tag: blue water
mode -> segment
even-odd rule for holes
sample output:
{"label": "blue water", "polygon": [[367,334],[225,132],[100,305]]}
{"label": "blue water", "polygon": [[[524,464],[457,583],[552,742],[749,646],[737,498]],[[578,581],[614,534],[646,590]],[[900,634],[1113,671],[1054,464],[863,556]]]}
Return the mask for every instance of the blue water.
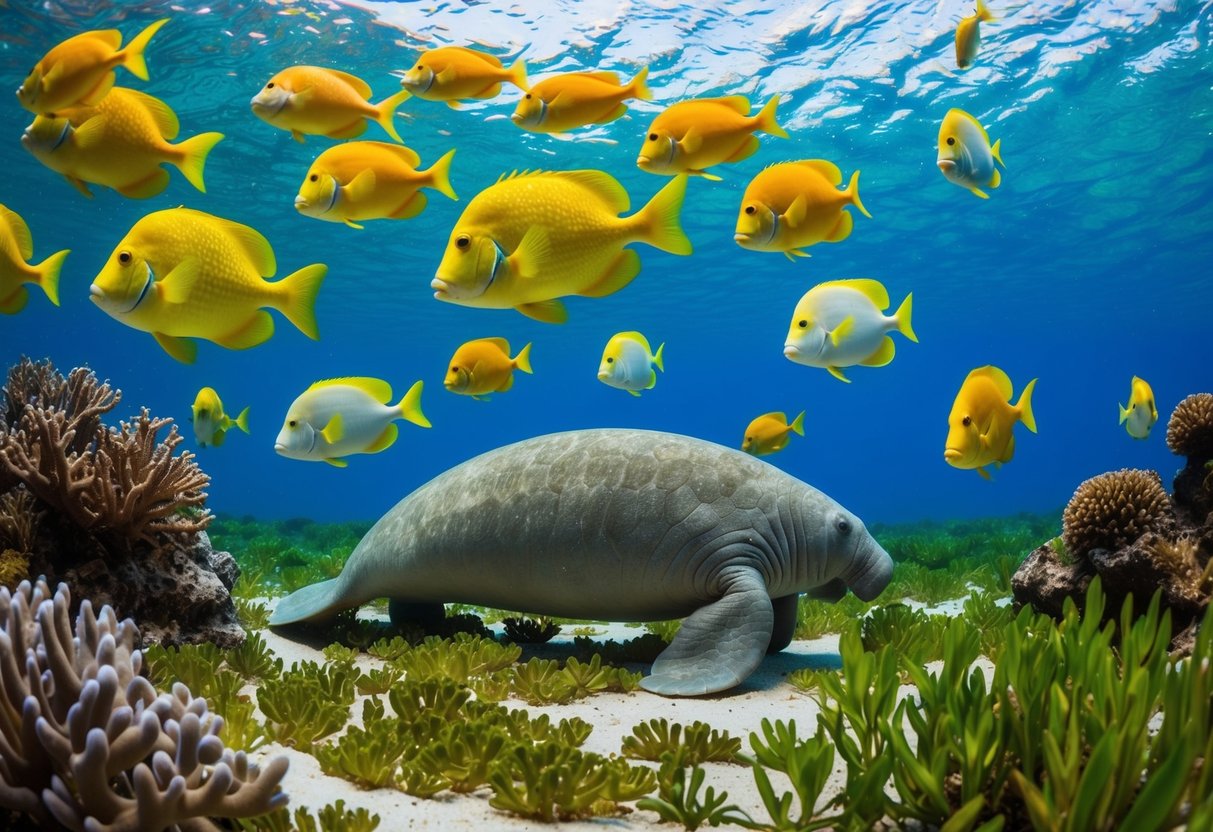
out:
{"label": "blue water", "polygon": [[[116,415],[130,416],[141,406],[180,419],[193,447],[188,411],[199,386],[215,386],[232,414],[251,405],[252,436],[232,433],[223,448],[200,450],[213,510],[270,517],[373,518],[435,474],[486,449],[551,431],[600,426],[642,427],[681,432],[736,446],[749,419],[769,410],[806,411],[806,435],[769,460],[829,493],[870,523],[1057,510],[1083,478],[1118,467],[1153,467],[1167,480],[1180,464],[1164,447],[1165,418],[1185,394],[1213,389],[1213,142],[1211,2],[1041,2],[992,5],[1002,19],[983,26],[983,47],[973,70],[952,73],[952,31],[972,3],[966,2],[520,2],[516,3],[56,2],[0,1],[0,89],[13,90],[48,47],[79,31],[117,26],[129,37],[159,16],[173,19],[151,42],[149,83],[119,72],[119,82],[163,98],[179,114],[183,137],[212,129],[228,134],[209,159],[204,196],[172,170],[173,185],[151,201],[130,201],[104,188],[90,201],[26,153],[18,140],[30,118],[9,91],[0,96],[0,202],[26,217],[38,259],[69,246],[59,309],[36,292],[23,313],[0,319],[0,360],[49,356],[62,369],[85,363],[125,392]],[[638,208],[667,181],[634,166],[642,134],[661,108],[684,98],[744,94],[757,104],[777,93],[790,141],[764,136],[756,156],[717,170],[724,182],[691,181],[682,220],[696,250],[688,259],[638,245],[644,271],[628,288],[606,299],[569,299],[569,324],[544,325],[512,312],[464,308],[435,301],[428,286],[456,218],[471,197],[509,170],[601,168],[621,180]],[[533,80],[561,70],[612,69],[628,77],[648,63],[656,101],[632,103],[629,117],[566,140],[524,133],[509,121],[518,92],[453,111],[440,103],[410,100],[397,118],[401,133],[427,166],[453,146],[456,203],[431,193],[427,210],[414,220],[369,222],[364,232],[300,216],[291,204],[308,165],[331,141],[313,136],[303,145],[253,116],[247,101],[279,69],[302,63],[332,66],[363,76],[379,101],[399,89],[396,76],[424,48],[454,43],[527,59]],[[147,334],[125,327],[88,302],[88,286],[120,239],[144,213],[182,204],[254,226],[271,240],[282,276],[315,261],[331,267],[317,306],[322,339],[312,343],[279,316],[271,342],[241,353],[201,341],[196,365],[177,364]],[[740,196],[750,178],[769,163],[821,157],[862,173],[860,191],[874,219],[856,217],[853,236],[840,244],[815,246],[808,261],[742,250],[731,239]],[[402,423],[398,444],[379,455],[353,457],[345,470],[278,457],[272,445],[289,403],[314,380],[343,375],[381,376],[400,394],[420,377],[431,431]],[[886,368],[851,368],[849,385],[783,358],[782,345],[796,300],[817,281],[876,277],[897,303],[912,290],[918,345],[897,336],[897,357]],[[968,371],[989,362],[1006,369],[1018,391],[1035,376],[1038,436],[1018,426],[1016,457],[989,481],[945,465],[942,454],[951,402]],[[1003,145],[1004,185],[983,202],[944,180],[934,165],[938,123],[951,106],[971,111]],[[466,339],[492,335],[533,343],[534,373],[486,403],[450,394],[441,385],[449,356]],[[612,333],[637,328],[666,347],[666,374],[639,399],[595,379],[601,349]],[[1134,373],[1152,382],[1162,420],[1148,441],[1133,441],[1116,422]]]}

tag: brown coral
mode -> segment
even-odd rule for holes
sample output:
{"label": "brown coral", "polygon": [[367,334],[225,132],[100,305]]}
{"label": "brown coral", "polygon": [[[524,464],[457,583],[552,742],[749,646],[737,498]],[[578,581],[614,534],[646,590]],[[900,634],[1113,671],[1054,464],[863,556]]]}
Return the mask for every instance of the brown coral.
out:
{"label": "brown coral", "polygon": [[1167,444],[1171,451],[1178,455],[1205,460],[1213,458],[1213,393],[1199,393],[1187,396],[1175,408],[1168,422],[1166,438]]}
{"label": "brown coral", "polygon": [[1096,476],[1080,484],[1064,511],[1062,536],[1068,553],[1075,557],[1083,557],[1095,549],[1116,550],[1133,543],[1147,531],[1162,532],[1174,522],[1171,502],[1156,472],[1136,469],[1123,469]]}

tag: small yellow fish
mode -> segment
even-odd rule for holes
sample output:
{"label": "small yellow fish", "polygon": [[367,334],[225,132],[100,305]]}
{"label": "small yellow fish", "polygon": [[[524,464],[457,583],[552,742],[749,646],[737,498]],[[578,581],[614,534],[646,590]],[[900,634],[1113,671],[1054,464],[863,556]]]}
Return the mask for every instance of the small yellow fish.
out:
{"label": "small yellow fish", "polygon": [[1000,139],[991,146],[987,132],[972,115],[960,109],[954,108],[949,110],[942,122],[938,138],[937,166],[948,180],[971,191],[975,195],[983,199],[989,197],[980,187],[998,188],[1001,181],[1001,176],[994,162],[1006,167],[1000,155]]}
{"label": "small yellow fish", "polygon": [[444,383],[446,390],[480,400],[487,400],[489,393],[508,391],[513,385],[513,370],[517,369],[529,374],[533,372],[530,362],[531,343],[526,344],[513,359],[509,358],[510,346],[505,338],[493,337],[468,341],[458,348],[451,359]]}
{"label": "small yellow fish", "polygon": [[33,255],[32,237],[25,221],[16,213],[0,204],[0,314],[15,314],[23,309],[28,301],[29,294],[24,284],[38,285],[54,305],[59,306],[58,290],[61,266],[70,250],[62,250],[45,259],[42,263],[35,265],[27,263]]}
{"label": "small yellow fish", "polygon": [[497,57],[464,47],[450,46],[426,51],[419,56],[417,64],[403,75],[401,83],[407,92],[425,100],[446,102],[451,109],[459,109],[461,99],[491,99],[501,92],[503,82],[511,83],[525,91],[528,85],[526,63],[520,59],[507,69]]}
{"label": "small yellow fish", "polygon": [[764,414],[751,421],[746,430],[741,449],[756,456],[763,456],[775,453],[786,447],[793,432],[800,436],[804,437],[803,421],[805,411],[801,411],[789,425],[785,412],[773,412]]}
{"label": "small yellow fish", "polygon": [[1151,386],[1143,379],[1133,375],[1131,382],[1131,391],[1127,406],[1119,406],[1119,423],[1124,425],[1129,435],[1137,439],[1146,439],[1158,418],[1158,414]]}
{"label": "small yellow fish", "polygon": [[605,124],[622,117],[627,111],[626,100],[633,99],[650,100],[652,96],[646,82],[649,67],[645,67],[627,84],[621,86],[619,76],[613,72],[576,72],[554,76],[535,84],[520,100],[511,118],[520,128],[537,133],[560,133],[591,124]]}
{"label": "small yellow fish", "polygon": [[109,187],[130,198],[151,198],[168,188],[170,176],[160,165],[167,163],[176,166],[194,187],[205,193],[204,168],[209,152],[225,135],[217,132],[203,133],[174,145],[167,141],[176,138],[179,131],[177,116],[164,102],[139,91],[116,87],[95,107],[79,107],[62,111],[59,117],[37,116],[22,136],[22,145],[47,167],[61,174],[85,196],[92,197],[88,183]]}
{"label": "small yellow fish", "polygon": [[704,172],[713,165],[744,160],[757,151],[760,143],[754,133],[760,131],[786,139],[789,135],[776,121],[776,111],[780,97],[776,95],[754,116],[749,115],[751,104],[745,96],[690,100],[671,105],[652,122],[638,156],[637,165],[647,172],[668,175],[687,173],[718,181],[720,177]]}
{"label": "small yellow fish", "polygon": [[813,287],[799,301],[794,311],[783,353],[792,362],[808,366],[824,368],[840,381],[849,382],[840,369],[856,365],[879,367],[892,362],[896,345],[887,333],[897,331],[914,342],[918,340],[911,323],[912,292],[891,317],[883,314],[890,304],[888,292],[879,281],[867,279],[827,281]]}
{"label": "small yellow fish", "polygon": [[423,187],[434,188],[454,201],[458,199],[449,181],[449,169],[455,150],[449,151],[427,170],[417,170],[421,160],[414,151],[404,146],[380,142],[362,141],[337,145],[325,151],[313,162],[294,200],[295,208],[302,214],[326,221],[342,222],[353,228],[362,228],[356,221],[374,219],[407,219],[417,216],[427,205],[427,197],[418,190]]}
{"label": "small yellow fish", "polygon": [[33,68],[16,93],[22,106],[36,115],[57,115],[61,109],[78,106],[94,106],[104,99],[115,83],[115,67],[122,66],[142,80],[149,80],[144,54],[149,41],[169,19],[165,18],[150,24],[124,48],[120,48],[122,36],[119,30],[100,30],[85,32],[67,39],[50,50]]}
{"label": "small yellow fish", "polygon": [[955,34],[955,42],[956,60],[958,68],[965,69],[971,65],[980,46],[980,33],[979,26],[981,22],[991,21],[995,18],[982,0],[976,0],[976,6],[974,15],[962,18],[957,27]]}
{"label": "small yellow fish", "polygon": [[397,93],[377,104],[370,103],[371,89],[366,82],[354,75],[336,70],[312,66],[299,65],[290,67],[276,74],[251,101],[253,112],[268,123],[291,132],[296,141],[303,142],[305,133],[337,139],[355,138],[365,132],[367,120],[375,121],[397,142],[402,141],[393,122],[396,108],[410,96],[406,90]]}
{"label": "small yellow fish", "polygon": [[437,299],[480,308],[511,308],[540,321],[562,324],[568,316],[559,296],[605,297],[623,288],[641,271],[639,254],[623,246],[639,241],[675,254],[691,254],[691,244],[678,223],[686,186],[686,177],[678,177],[660,190],[643,209],[625,218],[618,215],[629,209],[629,196],[617,180],[599,170],[554,172],[522,172],[503,177],[472,199],[452,230],[446,251],[431,285]]}
{"label": "small yellow fish", "polygon": [[992,464],[996,467],[1011,460],[1014,452],[1013,424],[1020,421],[1033,433],[1037,430],[1031,403],[1031,396],[1037,379],[1032,379],[1024,388],[1016,405],[1009,404],[1013,394],[1012,382],[1003,370],[990,365],[971,370],[962,385],[948,418],[949,429],[943,457],[951,466],[961,469],[975,469],[984,479],[991,479],[985,467]]}
{"label": "small yellow fish", "polygon": [[373,378],[352,377],[318,381],[312,385],[292,403],[275,443],[275,452],[289,458],[310,461],[321,461],[343,469],[348,455],[377,453],[391,446],[397,439],[398,429],[394,422],[401,418],[425,428],[432,427],[419,406],[424,382],[416,381],[398,404],[390,405],[392,390],[388,382]]}
{"label": "small yellow fish", "polygon": [[653,353],[645,336],[635,331],[619,332],[609,340],[604,350],[597,375],[598,380],[610,386],[626,390],[633,396],[639,396],[641,390],[652,389],[656,383],[656,372],[653,367],[664,372],[663,355],[664,343]]}
{"label": "small yellow fish", "polygon": [[249,434],[248,419],[249,408],[245,407],[234,421],[225,412],[222,402],[217,392],[212,387],[204,387],[198,392],[192,407],[194,435],[200,447],[218,447],[222,445],[227,431],[234,426]]}
{"label": "small yellow fish", "polygon": [[264,307],[276,309],[311,339],[319,338],[314,309],[316,295],[328,269],[323,264],[310,265],[274,283],[262,278],[276,273],[276,258],[267,240],[252,228],[199,211],[182,207],[150,213],[138,221],[121,241],[90,287],[90,299],[110,316],[133,328],[153,334],[158,343],[175,359],[187,364],[195,361],[197,345],[190,338],[204,338],[229,349],[248,349],[272,337],[275,323]]}
{"label": "small yellow fish", "polygon": [[855,171],[847,188],[842,191],[836,190],[842,179],[841,172],[834,164],[825,160],[805,160],[772,165],[760,172],[749,184],[744,194],[736,225],[734,239],[741,247],[753,250],[782,252],[790,259],[799,256],[808,257],[803,249],[820,242],[840,242],[850,235],[853,225],[852,215],[843,209],[851,204],[867,217],[872,218],[860,200],[858,189],[859,171]]}

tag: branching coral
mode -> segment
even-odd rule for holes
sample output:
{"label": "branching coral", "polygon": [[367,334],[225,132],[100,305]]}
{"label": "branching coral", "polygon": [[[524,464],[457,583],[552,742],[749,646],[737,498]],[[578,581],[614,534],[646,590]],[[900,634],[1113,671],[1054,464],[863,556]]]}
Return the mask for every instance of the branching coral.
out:
{"label": "branching coral", "polygon": [[287,802],[279,786],[288,766],[285,758],[275,758],[261,771],[243,752],[233,753],[218,738],[224,720],[210,713],[205,700],[193,697],[186,685],[175,685],[172,692],[159,694],[141,673],[140,632],[131,619],[120,621],[108,605],[95,614],[89,600],[82,601],[74,629],[69,619],[70,593],[62,583],[53,594],[45,580],[22,582],[15,592],[0,589],[0,805],[28,814],[45,827],[106,832],[167,829],[218,830],[208,817],[247,817],[271,811]]}
{"label": "branching coral", "polygon": [[1191,394],[1181,401],[1174,410],[1168,422],[1166,440],[1171,451],[1178,455],[1205,460],[1213,457],[1213,394],[1207,393]]}
{"label": "branching coral", "polygon": [[1115,550],[1132,543],[1148,531],[1163,532],[1173,521],[1171,502],[1156,472],[1136,469],[1123,469],[1095,476],[1081,483],[1066,507],[1063,516],[1063,538],[1067,552],[1076,558],[1085,556],[1095,549]]}

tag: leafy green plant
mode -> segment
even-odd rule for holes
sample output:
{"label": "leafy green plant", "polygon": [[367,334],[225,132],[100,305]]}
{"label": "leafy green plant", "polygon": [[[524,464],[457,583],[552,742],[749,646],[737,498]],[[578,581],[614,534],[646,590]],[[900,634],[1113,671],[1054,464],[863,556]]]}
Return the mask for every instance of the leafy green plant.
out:
{"label": "leafy green plant", "polygon": [[644,626],[647,632],[651,633],[657,636],[667,643],[671,642],[681,628],[682,623],[682,619],[670,619],[660,621],[646,622]]}
{"label": "leafy green plant", "polygon": [[451,639],[443,639],[433,636],[427,637],[422,643],[400,653],[390,662],[410,679],[445,678],[465,685],[473,677],[483,676],[511,666],[522,653],[519,645],[499,644],[491,639],[465,634],[460,634]]}
{"label": "leafy green plant", "polygon": [[471,690],[449,679],[443,678],[430,678],[415,680],[407,679],[393,687],[388,693],[388,700],[394,712],[406,722],[412,723],[429,716],[446,722],[460,718],[463,707],[471,697]]}
{"label": "leafy green plant", "polygon": [[498,762],[490,775],[489,781],[494,793],[490,803],[493,807],[525,817],[546,821],[568,820],[591,815],[593,806],[603,799],[611,780],[610,771],[600,756],[553,744],[537,746],[517,745]]}
{"label": "leafy green plant", "polygon": [[227,667],[237,673],[245,680],[256,680],[279,677],[283,670],[283,661],[275,657],[263,638],[259,633],[254,632],[247,635],[243,643],[237,647],[225,651],[224,658]]}
{"label": "leafy green plant", "polygon": [[344,645],[340,643],[331,643],[322,650],[323,656],[329,663],[334,664],[352,666],[356,661],[361,651]]}
{"label": "leafy green plant", "polygon": [[659,794],[654,797],[644,797],[636,802],[637,808],[656,812],[663,822],[680,823],[686,830],[695,830],[706,824],[714,827],[725,823],[738,824],[750,819],[736,805],[728,803],[728,794],[724,791],[718,792],[710,785],[699,795],[706,775],[700,766],[684,767],[678,754],[667,752],[657,779],[659,784]]}
{"label": "leafy green plant", "polygon": [[306,662],[283,673],[280,678],[265,680],[258,692],[258,706],[267,719],[265,726],[267,736],[285,745],[293,746],[306,751],[317,741],[342,729],[349,719],[349,707],[354,698],[352,669],[337,667],[327,670],[311,662]]}
{"label": "leafy green plant", "polygon": [[666,753],[681,751],[684,765],[694,766],[704,762],[734,761],[742,742],[727,733],[713,729],[708,724],[697,721],[688,726],[677,723],[670,725],[666,719],[652,719],[634,726],[632,734],[622,740],[621,754],[628,757],[659,762]]}
{"label": "leafy green plant", "polygon": [[269,626],[270,611],[262,601],[246,598],[236,597],[234,601],[239,621],[246,631],[252,631],[263,630]]}
{"label": "leafy green plant", "polygon": [[595,653],[600,653],[604,662],[611,665],[617,665],[627,663],[651,663],[669,644],[653,632],[645,634],[621,643],[613,640],[598,642],[590,638],[579,636],[573,642],[578,656],[588,661]]}
{"label": "leafy green plant", "polygon": [[513,667],[513,688],[516,694],[532,705],[551,704],[564,704],[576,698],[577,690],[573,681],[563,673],[557,661],[533,658],[524,664]]}
{"label": "leafy green plant", "polygon": [[[764,755],[769,759],[778,754],[776,769],[787,774],[793,791],[777,794],[765,767],[756,759],[751,761],[752,771],[758,792],[770,821],[756,821],[751,818],[740,823],[748,828],[781,832],[804,832],[836,826],[842,816],[818,816],[818,803],[833,769],[834,749],[820,728],[815,736],[801,742],[796,742],[794,724],[789,727],[780,726],[773,729],[775,745],[763,745]],[[756,745],[752,734],[751,745]],[[764,730],[769,725],[764,721]]]}
{"label": "leafy green plant", "polygon": [[379,639],[368,646],[367,653],[373,657],[387,661],[394,661],[400,658],[413,649],[411,643],[398,635],[390,638]]}
{"label": "leafy green plant", "polygon": [[871,653],[889,645],[903,665],[921,665],[939,658],[939,642],[947,618],[940,616],[929,616],[924,612],[901,603],[894,603],[874,608],[860,625],[860,636],[864,649]]}
{"label": "leafy green plant", "polygon": [[402,791],[415,797],[427,799],[447,789],[450,784],[444,777],[437,773],[429,771],[417,763],[411,762],[402,765],[398,774],[397,787]]}
{"label": "leafy green plant", "polygon": [[285,807],[264,815],[233,820],[237,827],[245,832],[374,832],[380,824],[380,816],[371,814],[363,806],[353,810],[346,810],[344,801],[339,799],[335,803],[324,806],[314,817],[303,807],[296,808],[293,813]]}
{"label": "leafy green plant", "polygon": [[789,672],[786,678],[791,685],[801,692],[812,694],[820,689],[824,675],[837,675],[837,671],[821,668],[806,668],[797,669]]}
{"label": "leafy green plant", "polygon": [[382,719],[374,722],[366,728],[350,727],[335,743],[315,746],[312,752],[324,773],[345,778],[363,788],[370,789],[393,786],[397,783],[400,761],[405,752],[413,747],[413,736],[399,720]]}
{"label": "leafy green plant", "polygon": [[827,634],[836,633],[852,620],[852,616],[838,604],[809,598],[802,596],[798,602],[797,613],[797,621],[793,637],[798,639],[809,640],[815,639]]}
{"label": "leafy green plant", "polygon": [[504,617],[501,622],[503,626],[505,636],[508,641],[521,644],[526,643],[545,643],[560,633],[561,627],[550,618],[545,616],[537,617]]}
{"label": "leafy green plant", "polygon": [[419,766],[442,777],[449,782],[451,791],[468,793],[487,783],[492,766],[502,754],[510,752],[515,744],[504,732],[485,727],[483,723],[457,723],[449,726],[438,739],[422,749],[416,759]]}
{"label": "leafy green plant", "polygon": [[202,643],[167,648],[154,644],[142,652],[149,671],[149,679],[159,687],[170,687],[173,682],[182,682],[196,695],[202,696],[224,662],[224,653],[212,643]]}
{"label": "leafy green plant", "polygon": [[572,686],[574,698],[581,698],[610,689],[617,678],[616,674],[612,673],[612,669],[602,667],[600,654],[595,654],[588,663],[579,662],[575,657],[570,657],[562,670],[562,674]]}
{"label": "leafy green plant", "polygon": [[370,669],[362,673],[355,682],[357,692],[362,695],[375,695],[387,693],[401,678],[402,674],[398,668],[390,665]]}

